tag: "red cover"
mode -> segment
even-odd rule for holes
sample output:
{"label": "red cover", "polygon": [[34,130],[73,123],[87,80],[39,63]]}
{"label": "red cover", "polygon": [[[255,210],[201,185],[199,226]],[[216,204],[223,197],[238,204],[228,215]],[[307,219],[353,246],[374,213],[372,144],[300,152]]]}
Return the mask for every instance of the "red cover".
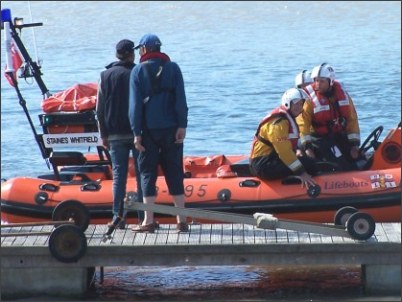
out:
{"label": "red cover", "polygon": [[82,84],[77,84],[63,91],[56,93],[48,98],[42,101],[41,105],[42,109],[45,113],[60,112],[79,112],[87,110],[92,110],[96,108],[97,88],[97,83],[86,83]]}

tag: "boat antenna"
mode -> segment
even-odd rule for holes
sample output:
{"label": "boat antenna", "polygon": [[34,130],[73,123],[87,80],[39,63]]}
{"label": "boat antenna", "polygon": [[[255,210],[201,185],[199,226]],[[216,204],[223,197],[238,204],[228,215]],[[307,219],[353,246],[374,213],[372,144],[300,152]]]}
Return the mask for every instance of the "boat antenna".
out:
{"label": "boat antenna", "polygon": [[[33,42],[35,55],[36,61],[38,64],[39,68],[41,67],[41,63],[38,57],[38,54],[36,40],[35,32],[34,28],[32,28],[33,38]],[[31,23],[33,23],[33,21],[31,7],[30,1],[28,1],[28,6],[29,10],[30,18]]]}

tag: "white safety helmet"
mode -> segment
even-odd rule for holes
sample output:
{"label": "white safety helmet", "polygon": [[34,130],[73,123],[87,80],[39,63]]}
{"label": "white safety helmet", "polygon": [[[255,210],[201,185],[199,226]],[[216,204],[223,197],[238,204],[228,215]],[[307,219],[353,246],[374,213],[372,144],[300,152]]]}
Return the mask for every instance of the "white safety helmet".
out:
{"label": "white safety helmet", "polygon": [[303,71],[296,75],[295,80],[295,87],[297,88],[301,88],[301,85],[307,85],[312,83],[313,81],[311,77],[311,72],[307,70],[303,70]]}
{"label": "white safety helmet", "polygon": [[291,102],[292,103],[296,103],[302,100],[306,100],[308,97],[307,93],[302,89],[300,88],[291,88],[286,91],[285,92],[282,97],[282,104],[286,109],[290,109]]}
{"label": "white safety helmet", "polygon": [[317,66],[312,69],[311,76],[312,79],[315,80],[315,78],[319,77],[324,78],[328,78],[330,81],[330,86],[332,86],[333,82],[335,79],[335,72],[331,65],[330,65],[326,63],[322,63],[322,64]]}

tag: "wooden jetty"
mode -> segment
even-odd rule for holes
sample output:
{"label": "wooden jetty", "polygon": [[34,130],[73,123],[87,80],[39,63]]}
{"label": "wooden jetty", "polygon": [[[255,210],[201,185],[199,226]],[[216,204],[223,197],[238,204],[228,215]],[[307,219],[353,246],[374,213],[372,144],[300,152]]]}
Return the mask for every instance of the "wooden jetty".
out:
{"label": "wooden jetty", "polygon": [[[193,266],[216,265],[272,265],[283,266],[306,265],[361,265],[364,278],[364,285],[367,293],[384,291],[401,293],[401,223],[377,223],[374,235],[368,241],[360,241],[341,236],[324,235],[315,233],[281,229],[261,229],[253,225],[237,223],[219,224],[190,224],[190,233],[177,233],[175,225],[163,224],[153,233],[135,233],[130,230],[131,224],[124,230],[115,229],[110,240],[102,241],[108,228],[104,225],[89,225],[85,232],[87,246],[85,254],[76,262],[64,263],[54,258],[48,249],[49,235],[54,227],[50,225],[8,228],[3,226],[1,230],[2,235],[8,235],[1,238],[1,295],[3,299],[43,294],[47,295],[65,293],[71,296],[82,296],[87,290],[96,269],[111,266]],[[34,234],[27,236],[27,231]]]}

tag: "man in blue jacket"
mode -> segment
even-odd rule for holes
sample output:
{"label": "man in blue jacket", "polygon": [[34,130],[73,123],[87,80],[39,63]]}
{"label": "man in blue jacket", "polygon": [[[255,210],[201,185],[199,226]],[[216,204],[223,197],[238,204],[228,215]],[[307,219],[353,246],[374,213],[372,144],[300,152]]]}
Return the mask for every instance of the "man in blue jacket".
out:
{"label": "man in blue jacket", "polygon": [[[158,165],[160,164],[163,169],[170,196],[172,195],[175,206],[184,207],[185,199],[184,195],[183,148],[183,142],[186,134],[188,110],[182,74],[178,65],[170,60],[169,56],[160,51],[161,43],[160,39],[154,34],[146,34],[141,39],[138,46],[134,49],[139,49],[140,63],[133,68],[130,79],[129,112],[129,117],[134,137],[135,148],[139,151],[138,161],[145,204],[154,204],[156,199],[156,185]],[[153,212],[145,211],[145,217],[142,224],[132,229],[137,232],[154,232],[155,228],[154,216]],[[188,225],[184,216],[177,216],[177,231],[182,232],[188,231]]]}
{"label": "man in blue jacket", "polygon": [[[134,42],[127,39],[123,39],[116,44],[116,56],[118,60],[107,65],[105,70],[101,72],[98,87],[97,105],[96,109],[98,122],[98,126],[103,145],[110,150],[110,154],[112,163],[113,179],[113,206],[112,210],[114,215],[111,225],[119,217],[120,209],[126,194],[126,190],[128,167],[130,152],[133,152],[136,175],[139,175],[138,167],[136,160],[138,152],[133,145],[133,135],[127,112],[128,112],[129,83],[131,71],[135,65],[134,62]],[[138,201],[142,203],[142,195],[139,176],[137,178],[137,193]],[[138,211],[139,220],[143,219],[143,212]],[[120,228],[124,228],[125,222],[124,220],[119,224]]]}

